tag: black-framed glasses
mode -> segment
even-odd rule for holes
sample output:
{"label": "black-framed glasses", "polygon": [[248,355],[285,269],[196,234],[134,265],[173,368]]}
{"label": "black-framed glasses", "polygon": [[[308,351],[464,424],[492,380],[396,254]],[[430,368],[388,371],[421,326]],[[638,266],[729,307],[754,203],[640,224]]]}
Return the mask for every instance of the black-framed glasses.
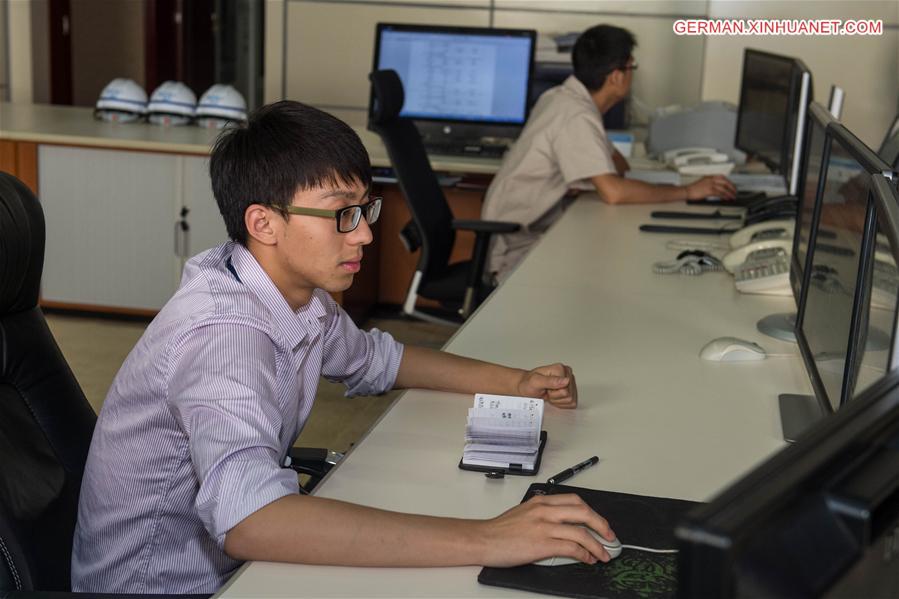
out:
{"label": "black-framed glasses", "polygon": [[620,70],[626,71],[629,70],[633,70],[633,71],[637,70],[639,66],[637,62],[635,60],[633,63],[625,65],[621,67],[620,66]]}
{"label": "black-framed glasses", "polygon": [[314,216],[335,219],[338,233],[346,233],[351,232],[357,228],[363,215],[368,224],[374,224],[379,217],[382,201],[382,197],[371,197],[367,203],[348,206],[335,210],[318,209],[294,206],[286,206],[285,211],[291,214]]}

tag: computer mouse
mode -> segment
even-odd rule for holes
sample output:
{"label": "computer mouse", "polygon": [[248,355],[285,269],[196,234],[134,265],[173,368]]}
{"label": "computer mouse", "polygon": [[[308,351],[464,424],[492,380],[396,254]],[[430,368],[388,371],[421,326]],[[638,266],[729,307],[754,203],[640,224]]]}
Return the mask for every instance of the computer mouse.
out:
{"label": "computer mouse", "polygon": [[[617,539],[609,541],[596,532],[591,529],[584,527],[595,539],[603,545],[612,560],[622,554],[622,543]],[[560,556],[555,556],[534,562],[535,565],[554,566],[582,563],[578,560],[573,558]]]}
{"label": "computer mouse", "polygon": [[732,337],[722,337],[713,340],[706,344],[701,350],[699,354],[700,358],[710,361],[753,361],[762,360],[767,357],[766,350],[754,342]]}

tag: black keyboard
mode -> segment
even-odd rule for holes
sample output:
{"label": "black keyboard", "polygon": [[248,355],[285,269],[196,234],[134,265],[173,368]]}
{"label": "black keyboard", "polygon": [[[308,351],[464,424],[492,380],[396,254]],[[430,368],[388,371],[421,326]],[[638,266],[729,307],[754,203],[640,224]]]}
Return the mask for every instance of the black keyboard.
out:
{"label": "black keyboard", "polygon": [[424,143],[429,154],[436,155],[461,156],[467,156],[497,158],[502,157],[508,148],[506,145],[496,144],[486,144],[474,141],[426,141]]}

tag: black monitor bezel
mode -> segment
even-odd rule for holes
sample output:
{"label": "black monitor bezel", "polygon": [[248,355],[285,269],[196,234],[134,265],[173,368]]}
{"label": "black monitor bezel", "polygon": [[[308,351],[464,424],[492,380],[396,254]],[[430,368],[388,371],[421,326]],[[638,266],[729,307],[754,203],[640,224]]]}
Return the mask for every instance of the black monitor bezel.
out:
{"label": "black monitor bezel", "polygon": [[747,93],[746,70],[747,62],[752,54],[778,60],[790,64],[790,76],[788,100],[788,110],[794,110],[799,100],[802,70],[797,59],[782,55],[747,47],[744,52],[741,75],[740,92],[740,99],[737,112],[737,117],[734,146],[752,157],[756,157],[774,172],[783,175],[786,182],[787,172],[790,165],[786,165],[789,146],[795,139],[795,129],[792,140],[787,125],[788,117],[784,123],[780,149],[779,163],[775,163],[767,158],[756,154],[757,149],[744,146],[740,144],[740,135],[743,124],[742,111]]}
{"label": "black monitor bezel", "polygon": [[[816,207],[810,237],[810,242],[803,274],[795,328],[796,339],[819,406],[823,414],[834,413],[833,404],[840,408],[850,399],[857,375],[856,369],[861,349],[858,338],[861,324],[861,307],[869,301],[869,291],[864,284],[874,248],[876,205],[885,201],[874,193],[872,176],[890,173],[889,167],[848,129],[838,122],[833,122],[827,128],[826,159],[822,164],[822,172],[816,197]],[[808,291],[820,219],[821,201],[832,145],[836,141],[864,168],[865,184],[868,196],[862,243],[850,324],[843,379],[839,398],[834,402],[828,396],[803,329]]]}
{"label": "black monitor bezel", "polygon": [[[889,240],[894,262],[899,266],[899,189],[896,184],[898,178],[895,173],[889,173],[893,179],[888,179],[886,175],[882,176],[873,175],[873,189],[875,193],[876,223],[885,223],[886,234]],[[892,327],[890,332],[891,342],[887,362],[890,372],[899,366],[899,305],[894,309]],[[865,282],[862,299],[862,305],[870,307],[871,297],[870,275]],[[873,264],[871,255],[875,252],[877,228],[874,227],[868,258],[869,264]],[[859,363],[863,356],[861,349],[865,339],[860,336],[857,341]],[[864,319],[867,315],[861,313],[860,318]],[[860,320],[860,326],[865,323]],[[876,200],[883,197],[883,201]]]}
{"label": "black monitor bezel", "polygon": [[832,481],[834,472],[873,446],[884,445],[899,425],[899,371],[892,371],[869,388],[855,401],[832,417],[822,419],[799,437],[796,442],[788,445],[717,494],[707,503],[694,508],[677,526],[675,532],[678,542],[678,597],[730,597],[735,595],[737,558],[742,550],[757,537],[759,529],[772,515]]}
{"label": "black monitor bezel", "polygon": [[[417,116],[409,119],[415,122],[453,124],[461,126],[482,127],[487,127],[498,130],[519,130],[523,127],[530,115],[531,108],[529,100],[533,83],[537,40],[537,31],[532,29],[501,28],[466,26],[435,25],[399,23],[386,23],[380,22],[376,24],[372,71],[378,70],[382,33],[385,29],[415,32],[427,32],[434,33],[483,35],[495,37],[521,37],[530,38],[531,44],[524,105],[524,116],[522,122],[500,122],[492,120],[460,119],[425,117]],[[370,90],[368,113],[370,120],[373,114],[374,98],[374,91]]]}
{"label": "black monitor bezel", "polygon": [[[805,124],[802,162],[797,192],[797,211],[796,226],[794,230],[793,245],[791,257],[790,282],[797,308],[801,300],[801,289],[805,266],[799,263],[798,252],[800,240],[800,215],[802,214],[809,163],[811,149],[810,136],[812,129],[812,119],[816,120],[822,127],[825,137],[818,182],[815,198],[821,197],[824,181],[821,175],[829,158],[830,138],[827,134],[827,129],[830,124],[839,122],[824,106],[816,102],[811,102],[808,107]],[[809,231],[808,247],[812,247],[817,231],[812,226]],[[819,207],[817,200],[812,213],[812,223],[816,222]]]}

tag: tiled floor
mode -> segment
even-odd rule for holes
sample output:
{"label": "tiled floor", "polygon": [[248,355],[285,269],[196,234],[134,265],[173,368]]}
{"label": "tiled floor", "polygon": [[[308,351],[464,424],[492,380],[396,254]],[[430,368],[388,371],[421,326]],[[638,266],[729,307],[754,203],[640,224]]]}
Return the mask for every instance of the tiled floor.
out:
{"label": "tiled floor", "polygon": [[[116,373],[127,355],[143,333],[148,323],[49,314],[47,321],[62,351],[92,406],[98,411]],[[391,404],[400,392],[391,392],[381,396],[348,398],[343,397],[344,386],[322,380],[319,387],[316,403],[304,430],[296,445],[344,450],[359,439]],[[375,327],[389,332],[401,342],[436,348],[442,347],[455,330],[448,327],[402,319],[381,318],[368,321],[363,328]]]}

